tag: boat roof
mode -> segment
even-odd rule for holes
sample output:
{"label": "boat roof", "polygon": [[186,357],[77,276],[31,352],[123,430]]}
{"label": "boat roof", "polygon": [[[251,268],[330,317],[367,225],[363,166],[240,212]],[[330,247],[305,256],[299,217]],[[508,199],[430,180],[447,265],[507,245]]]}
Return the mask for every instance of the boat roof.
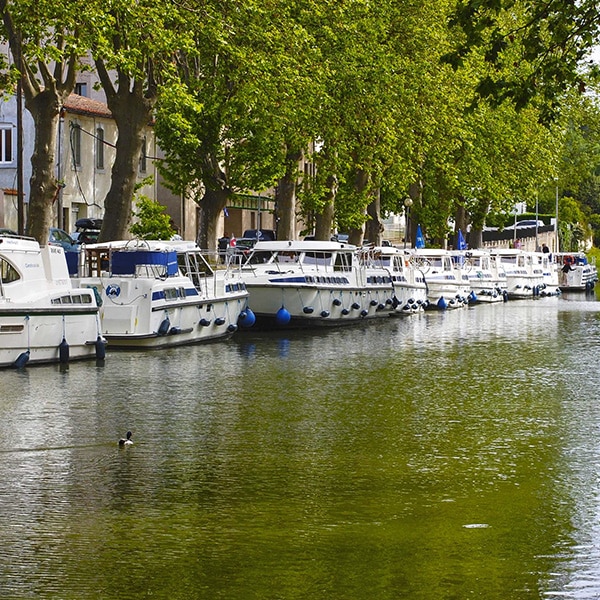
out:
{"label": "boat roof", "polygon": [[253,251],[286,252],[309,252],[320,251],[324,252],[339,251],[356,251],[356,246],[344,243],[331,241],[308,240],[283,240],[279,241],[258,241],[253,247]]}
{"label": "boat roof", "polygon": [[197,244],[192,241],[186,241],[180,240],[176,241],[132,239],[130,240],[117,240],[105,242],[89,244],[85,244],[85,248],[89,250],[141,250],[164,251],[175,251],[179,252],[192,250],[198,248]]}
{"label": "boat roof", "polygon": [[373,246],[369,245],[363,247],[359,249],[360,252],[366,254],[375,254],[389,256],[397,256],[401,255],[410,254],[410,249],[403,249],[393,246]]}
{"label": "boat roof", "polygon": [[420,248],[418,249],[412,249],[411,252],[413,254],[425,256],[449,256],[451,255],[449,250],[437,248]]}
{"label": "boat roof", "polygon": [[13,251],[17,250],[38,251],[40,250],[40,245],[34,238],[25,236],[18,236],[7,234],[0,234],[0,251]]}

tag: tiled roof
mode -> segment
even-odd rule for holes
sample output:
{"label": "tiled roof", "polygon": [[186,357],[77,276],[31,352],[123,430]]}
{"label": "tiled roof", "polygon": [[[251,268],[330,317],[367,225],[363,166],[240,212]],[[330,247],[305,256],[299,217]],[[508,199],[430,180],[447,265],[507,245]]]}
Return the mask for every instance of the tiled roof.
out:
{"label": "tiled roof", "polygon": [[65,110],[70,113],[103,117],[108,118],[112,118],[112,114],[106,104],[86,97],[75,94],[71,94],[66,101],[64,105]]}

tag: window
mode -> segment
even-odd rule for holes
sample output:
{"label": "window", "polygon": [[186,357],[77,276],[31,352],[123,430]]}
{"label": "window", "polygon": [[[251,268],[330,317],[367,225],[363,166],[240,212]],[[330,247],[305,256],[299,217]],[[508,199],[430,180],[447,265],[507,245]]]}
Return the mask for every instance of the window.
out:
{"label": "window", "polygon": [[71,151],[73,168],[77,168],[81,166],[81,128],[78,123],[72,122],[71,125],[71,134],[70,138],[71,146]]}
{"label": "window", "polygon": [[87,83],[77,83],[75,84],[75,88],[74,90],[75,94],[82,96],[87,97]]}
{"label": "window", "polygon": [[98,127],[96,130],[96,168],[99,170],[103,170],[105,165],[104,162],[104,131],[102,127]]}
{"label": "window", "polygon": [[20,280],[20,275],[16,269],[11,263],[4,259],[0,259],[0,283],[9,283]]}
{"label": "window", "polygon": [[13,159],[12,144],[12,126],[0,126],[0,163],[12,163]]}

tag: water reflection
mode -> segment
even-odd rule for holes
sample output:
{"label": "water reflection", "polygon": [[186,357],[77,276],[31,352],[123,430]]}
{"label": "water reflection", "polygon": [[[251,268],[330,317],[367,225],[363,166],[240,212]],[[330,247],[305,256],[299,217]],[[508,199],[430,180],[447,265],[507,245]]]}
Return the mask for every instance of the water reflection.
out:
{"label": "water reflection", "polygon": [[[0,527],[1,547],[0,598],[135,598],[148,596],[176,598],[532,598],[547,597],[590,598],[600,594],[598,492],[600,408],[596,402],[600,312],[595,301],[580,297],[518,302],[367,324],[363,327],[318,332],[246,333],[227,343],[150,353],[109,354],[104,366],[86,363],[3,372],[0,381]],[[130,428],[134,433],[134,446],[120,450],[116,442]]]}

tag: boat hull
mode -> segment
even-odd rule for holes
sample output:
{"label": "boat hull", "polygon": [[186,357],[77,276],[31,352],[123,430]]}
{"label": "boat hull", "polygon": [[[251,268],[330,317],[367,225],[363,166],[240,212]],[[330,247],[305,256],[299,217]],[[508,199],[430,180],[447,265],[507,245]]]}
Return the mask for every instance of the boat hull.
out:
{"label": "boat hull", "polygon": [[55,246],[40,246],[34,239],[16,236],[0,237],[0,264],[2,268],[2,278],[0,282],[0,367],[23,367],[31,364],[66,362],[72,360],[104,357],[105,343],[100,334],[98,307],[95,295],[91,291],[73,287],[63,249]]}
{"label": "boat hull", "polygon": [[[82,285],[96,288],[102,297],[100,316],[102,332],[108,343],[108,348],[145,349],[157,349],[226,339],[237,331],[239,318],[246,305],[248,295],[245,290],[227,297],[215,297],[208,300],[200,298],[193,287],[184,281],[177,281],[172,284],[143,280],[120,280],[112,278],[106,281],[83,280]],[[118,296],[114,297],[116,289],[120,290]]]}
{"label": "boat hull", "polygon": [[365,289],[350,286],[334,285],[328,286],[281,284],[252,282],[247,280],[246,284],[249,294],[249,305],[256,317],[258,326],[269,328],[327,327],[345,325],[378,318],[389,317],[394,310],[394,291],[389,285]]}
{"label": "boat hull", "polygon": [[100,332],[97,323],[97,308],[93,310],[80,310],[68,311],[37,308],[30,310],[0,308],[0,367],[18,366],[17,362],[22,353],[27,353],[27,359],[22,366],[43,363],[66,362],[72,360],[93,358],[103,351],[95,346]]}
{"label": "boat hull", "polygon": [[110,349],[157,349],[208,342],[229,338],[238,328],[238,320],[247,306],[248,293],[243,284],[230,276],[229,272],[215,273],[197,249],[182,241],[179,248],[167,242],[152,241],[119,241],[108,244],[88,245],[85,250],[85,274],[101,271],[96,275],[87,275],[79,279],[80,286],[92,288],[101,300],[100,315],[101,329]]}

